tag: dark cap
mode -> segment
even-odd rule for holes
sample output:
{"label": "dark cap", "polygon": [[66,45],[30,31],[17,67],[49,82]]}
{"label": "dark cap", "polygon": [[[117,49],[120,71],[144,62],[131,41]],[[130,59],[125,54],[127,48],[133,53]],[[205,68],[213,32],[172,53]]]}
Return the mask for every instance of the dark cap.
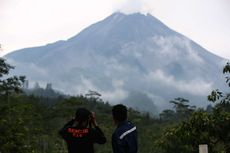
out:
{"label": "dark cap", "polygon": [[91,115],[91,112],[88,110],[84,108],[78,108],[75,115],[76,115],[76,120],[80,122],[83,122],[88,120],[90,115]]}

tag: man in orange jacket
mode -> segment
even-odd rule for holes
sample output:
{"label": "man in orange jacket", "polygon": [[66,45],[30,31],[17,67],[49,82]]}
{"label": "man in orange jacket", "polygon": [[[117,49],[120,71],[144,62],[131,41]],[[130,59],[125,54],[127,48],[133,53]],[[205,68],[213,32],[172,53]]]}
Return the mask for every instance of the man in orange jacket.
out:
{"label": "man in orange jacket", "polygon": [[[106,142],[106,138],[101,130],[98,126],[95,117],[95,113],[92,113],[88,110],[84,108],[79,108],[76,112],[76,117],[68,122],[59,132],[59,133],[66,142],[67,143],[68,151],[70,153],[94,153],[94,149],[93,145],[94,143],[103,144]],[[93,125],[93,128],[90,126]]]}

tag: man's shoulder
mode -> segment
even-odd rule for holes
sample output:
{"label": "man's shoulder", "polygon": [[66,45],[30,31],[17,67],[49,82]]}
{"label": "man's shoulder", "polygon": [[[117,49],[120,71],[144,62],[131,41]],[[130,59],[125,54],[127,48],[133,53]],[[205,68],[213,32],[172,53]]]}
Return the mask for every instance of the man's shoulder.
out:
{"label": "man's shoulder", "polygon": [[123,130],[129,129],[135,127],[133,123],[129,121],[125,121],[127,122],[124,122],[117,128],[121,129],[125,129]]}
{"label": "man's shoulder", "polygon": [[134,126],[134,124],[128,121],[127,121],[123,123],[119,126],[117,128],[114,133],[114,135],[115,135],[120,138],[122,138],[128,134],[134,132],[132,131],[136,131],[136,126]]}

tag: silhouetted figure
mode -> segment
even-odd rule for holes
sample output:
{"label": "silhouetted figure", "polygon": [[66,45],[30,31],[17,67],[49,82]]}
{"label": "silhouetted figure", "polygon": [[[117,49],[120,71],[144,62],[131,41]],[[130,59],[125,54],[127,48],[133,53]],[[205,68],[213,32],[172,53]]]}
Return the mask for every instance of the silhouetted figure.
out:
{"label": "silhouetted figure", "polygon": [[118,104],[113,107],[112,112],[114,122],[117,127],[112,136],[112,143],[113,153],[137,153],[138,147],[137,136],[137,132],[136,128],[131,122],[127,121],[127,110],[126,106],[122,105],[123,104]]}
{"label": "silhouetted figure", "polygon": [[[67,143],[68,151],[70,153],[94,153],[94,149],[93,145],[94,143],[103,144],[106,142],[106,138],[101,130],[98,126],[95,117],[95,113],[92,113],[88,110],[84,108],[81,108],[77,109],[75,118],[70,121],[60,130],[60,134],[66,142]],[[91,125],[92,126],[94,127],[92,129]]]}

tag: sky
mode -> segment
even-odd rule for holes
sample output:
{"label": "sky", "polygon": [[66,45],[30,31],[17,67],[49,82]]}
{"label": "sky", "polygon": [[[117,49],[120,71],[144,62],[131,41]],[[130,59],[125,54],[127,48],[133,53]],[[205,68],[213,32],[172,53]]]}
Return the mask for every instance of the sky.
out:
{"label": "sky", "polygon": [[88,26],[105,18],[113,13],[118,11],[126,13],[133,13],[138,12],[145,13],[149,13],[160,20],[172,29],[186,36],[199,44],[206,49],[215,54],[225,58],[230,59],[230,0],[0,0],[0,57],[12,51],[23,48],[45,45],[60,40],[65,40],[75,35]]}

